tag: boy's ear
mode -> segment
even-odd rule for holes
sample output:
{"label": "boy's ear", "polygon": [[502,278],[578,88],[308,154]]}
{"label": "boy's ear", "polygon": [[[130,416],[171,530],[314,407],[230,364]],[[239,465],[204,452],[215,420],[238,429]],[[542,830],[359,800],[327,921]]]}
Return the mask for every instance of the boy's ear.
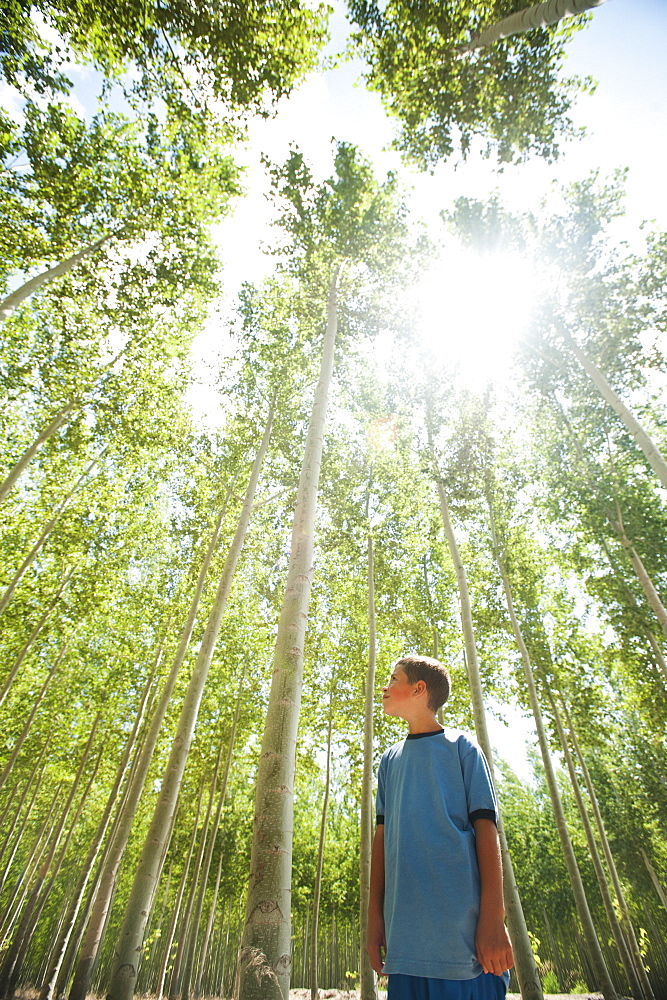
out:
{"label": "boy's ear", "polygon": [[422,680],[418,680],[415,685],[415,692],[413,693],[420,695],[426,691],[426,683]]}

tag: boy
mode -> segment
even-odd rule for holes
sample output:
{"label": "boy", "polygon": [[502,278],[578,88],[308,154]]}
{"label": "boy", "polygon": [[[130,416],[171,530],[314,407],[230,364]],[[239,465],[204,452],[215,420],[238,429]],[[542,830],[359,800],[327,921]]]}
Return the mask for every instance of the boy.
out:
{"label": "boy", "polygon": [[443,729],[434,715],[449,697],[450,683],[446,667],[430,657],[410,656],[398,661],[383,692],[384,713],[407,720],[410,734],[383,754],[378,773],[377,826],[372,849],[367,949],[373,969],[388,975],[388,1000],[504,1000],[513,959],[511,945],[504,924],[501,859],[496,825],[497,813],[495,796],[487,762],[478,746],[462,733]]}

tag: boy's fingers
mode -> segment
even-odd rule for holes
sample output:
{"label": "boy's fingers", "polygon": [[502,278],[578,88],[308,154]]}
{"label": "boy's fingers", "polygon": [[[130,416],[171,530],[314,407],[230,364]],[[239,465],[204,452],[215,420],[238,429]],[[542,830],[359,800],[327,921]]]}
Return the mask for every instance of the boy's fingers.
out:
{"label": "boy's fingers", "polygon": [[487,955],[478,951],[477,958],[484,972],[499,975],[513,967],[513,955],[511,949],[498,956],[492,955]]}
{"label": "boy's fingers", "polygon": [[370,959],[371,965],[376,973],[381,973],[383,964],[381,957],[380,957],[379,952],[377,956],[371,956]]}
{"label": "boy's fingers", "polygon": [[370,963],[375,972],[381,973],[383,964],[381,947],[386,947],[383,940],[381,945],[372,944],[367,947]]}

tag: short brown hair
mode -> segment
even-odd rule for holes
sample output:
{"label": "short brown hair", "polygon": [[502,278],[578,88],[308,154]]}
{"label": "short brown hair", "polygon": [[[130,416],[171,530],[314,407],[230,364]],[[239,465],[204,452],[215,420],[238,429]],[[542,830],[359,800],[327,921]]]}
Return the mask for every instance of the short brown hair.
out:
{"label": "short brown hair", "polygon": [[394,667],[400,667],[405,673],[410,683],[415,684],[420,680],[424,681],[428,694],[428,708],[435,713],[448,699],[451,688],[450,676],[446,667],[439,661],[431,657],[418,655],[409,655],[397,661]]}

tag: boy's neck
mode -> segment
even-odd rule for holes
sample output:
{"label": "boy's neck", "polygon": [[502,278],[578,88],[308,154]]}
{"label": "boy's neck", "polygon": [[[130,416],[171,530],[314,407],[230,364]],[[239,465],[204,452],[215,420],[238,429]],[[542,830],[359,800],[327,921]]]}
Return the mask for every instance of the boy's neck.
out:
{"label": "boy's neck", "polygon": [[430,712],[426,714],[420,714],[412,718],[405,719],[408,722],[410,735],[414,735],[438,731],[444,728],[438,721],[435,715]]}

